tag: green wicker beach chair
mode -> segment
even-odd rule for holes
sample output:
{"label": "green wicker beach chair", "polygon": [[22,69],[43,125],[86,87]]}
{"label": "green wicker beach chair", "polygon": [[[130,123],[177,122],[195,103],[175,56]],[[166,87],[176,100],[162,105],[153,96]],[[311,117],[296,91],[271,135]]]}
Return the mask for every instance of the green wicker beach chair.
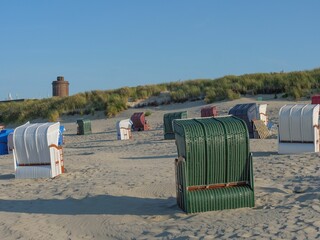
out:
{"label": "green wicker beach chair", "polygon": [[233,116],[223,117],[195,119],[174,120],[173,125],[179,158],[175,161],[176,171],[176,181],[177,203],[186,213],[190,213],[247,207],[254,207],[254,183],[253,176],[252,157],[249,151],[249,139],[247,126],[243,120]]}
{"label": "green wicker beach chair", "polygon": [[78,119],[77,122],[78,126],[77,127],[77,135],[83,135],[90,134],[92,133],[91,126],[91,121],[86,119]]}
{"label": "green wicker beach chair", "polygon": [[174,139],[175,137],[173,130],[172,123],[173,120],[178,119],[183,119],[187,118],[187,111],[182,111],[184,112],[180,112],[168,113],[164,114],[163,118],[164,126],[164,139]]}

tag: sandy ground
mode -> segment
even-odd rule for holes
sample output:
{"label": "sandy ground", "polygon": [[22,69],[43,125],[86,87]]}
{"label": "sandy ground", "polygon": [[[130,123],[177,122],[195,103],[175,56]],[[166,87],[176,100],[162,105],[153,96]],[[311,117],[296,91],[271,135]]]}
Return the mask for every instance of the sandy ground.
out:
{"label": "sandy ground", "polygon": [[[104,119],[102,115],[89,116],[92,120],[93,135],[76,136],[76,116],[60,119],[66,129],[64,150],[65,156],[65,164],[68,172],[53,179],[33,179],[23,180],[15,179],[12,155],[0,156],[0,239],[140,239],[313,239],[320,238],[320,166],[318,153],[311,153],[296,155],[277,155],[276,128],[271,139],[250,139],[250,147],[254,157],[254,166],[256,207],[249,208],[191,214],[187,215],[176,206],[174,160],[177,156],[177,150],[173,140],[163,140],[163,113],[187,110],[189,117],[199,117],[201,108],[206,104],[200,101],[141,109],[129,109],[111,119]],[[147,118],[152,128],[149,132],[133,132],[133,140],[117,141],[115,127],[117,120],[128,118],[135,112],[150,110],[153,114]],[[267,112],[270,120],[276,124],[278,120],[278,110],[288,102],[273,99],[261,101],[269,104]],[[220,114],[226,114],[231,107],[240,102],[252,102],[253,99],[244,98],[234,101],[216,103]]]}

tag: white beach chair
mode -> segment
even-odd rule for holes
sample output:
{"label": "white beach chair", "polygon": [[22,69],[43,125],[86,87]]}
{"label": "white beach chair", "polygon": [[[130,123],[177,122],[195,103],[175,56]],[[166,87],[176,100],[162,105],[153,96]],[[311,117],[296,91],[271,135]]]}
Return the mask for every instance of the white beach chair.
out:
{"label": "white beach chair", "polygon": [[132,138],[132,131],[131,133],[132,124],[133,124],[131,120],[129,119],[124,119],[126,120],[122,120],[118,121],[116,125],[117,129],[117,139],[120,140],[127,140]]}
{"label": "white beach chair", "polygon": [[267,127],[268,122],[267,111],[267,104],[258,104],[257,107],[257,112],[258,120],[262,120]]}
{"label": "white beach chair", "polygon": [[319,105],[311,104],[290,104],[282,107],[279,112],[278,145],[278,150],[279,154],[297,153],[308,152],[319,152],[319,127],[318,123],[319,113]]}
{"label": "white beach chair", "polygon": [[16,128],[13,134],[13,151],[15,174],[15,178],[52,178],[64,172],[63,156],[62,147],[58,146],[59,130],[60,123],[42,123],[30,124],[29,122]]}

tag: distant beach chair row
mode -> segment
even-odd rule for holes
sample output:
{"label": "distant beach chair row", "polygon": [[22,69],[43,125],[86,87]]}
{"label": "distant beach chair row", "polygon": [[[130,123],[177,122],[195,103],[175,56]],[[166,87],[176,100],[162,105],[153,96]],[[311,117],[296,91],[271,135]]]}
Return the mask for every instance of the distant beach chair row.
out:
{"label": "distant beach chair row", "polygon": [[[278,151],[280,154],[287,153],[314,152],[319,152],[319,146],[320,142],[319,135],[319,104],[290,104],[282,107],[279,112],[278,137]],[[249,104],[238,104],[231,108],[228,113],[243,120],[247,126],[250,138],[265,138],[269,136],[267,110],[267,104],[247,103]],[[183,112],[176,112],[164,114],[164,139],[175,139],[174,132],[172,124],[175,119],[183,119],[187,118],[187,111]],[[320,95],[315,97],[320,101]]]}
{"label": "distant beach chair row", "polygon": [[[249,129],[250,137],[252,138],[267,137],[268,133],[264,125],[264,129],[258,121],[262,121],[266,126],[268,122],[266,112],[267,108],[267,104],[260,104],[252,103],[250,104],[239,104],[230,109],[229,113],[238,117],[244,120],[247,124]],[[181,112],[176,112],[168,113],[164,114],[163,118],[164,134],[164,139],[174,139],[174,135],[172,125],[172,121],[176,119],[183,119],[188,117],[187,111],[183,111]],[[151,129],[145,118],[144,112],[137,112],[132,115],[130,119],[131,123],[131,129],[134,131],[145,131]],[[126,140],[132,138],[131,131],[127,126],[123,127],[119,127],[120,121],[116,124],[117,132],[117,140]],[[201,117],[214,117],[218,116],[217,106],[206,106],[201,109]],[[263,128],[265,134],[253,134],[260,132],[258,131]],[[123,125],[129,119],[123,119]]]}
{"label": "distant beach chair row", "polygon": [[[132,115],[130,119],[124,119],[117,121],[116,125],[117,135],[117,139],[120,140],[125,140],[132,139],[132,131],[145,131],[150,130],[150,127],[145,118],[145,113],[143,112],[137,112]],[[91,121],[87,119],[78,119],[76,123],[77,123],[77,135],[84,135],[91,134],[92,132]]]}
{"label": "distant beach chair row", "polygon": [[[249,104],[238,104],[233,107],[229,110],[228,114],[235,116],[245,121],[249,130],[249,138],[265,138],[269,136],[269,132],[267,128],[268,123],[267,110],[267,104],[247,103]],[[163,120],[164,130],[164,139],[175,139],[172,125],[173,120],[178,119],[184,119],[188,117],[187,111],[183,111],[181,112],[176,112],[168,113],[164,114]],[[218,115],[217,106],[207,106],[202,108],[201,109],[201,117],[217,117]]]}
{"label": "distant beach chair row", "polygon": [[150,130],[150,126],[145,118],[145,113],[143,112],[136,112],[135,114],[134,112],[130,119],[126,119],[120,120],[116,123],[117,135],[117,139],[120,140],[127,140],[132,139],[132,131],[145,131]]}

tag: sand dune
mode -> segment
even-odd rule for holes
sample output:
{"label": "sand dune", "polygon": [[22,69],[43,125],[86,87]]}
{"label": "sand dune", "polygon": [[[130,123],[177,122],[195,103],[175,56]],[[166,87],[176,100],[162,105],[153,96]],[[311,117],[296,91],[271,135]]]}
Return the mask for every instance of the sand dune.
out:
{"label": "sand dune", "polygon": [[[250,146],[254,159],[256,206],[251,209],[239,209],[191,214],[187,215],[176,206],[174,160],[177,156],[176,144],[171,140],[163,140],[163,113],[187,110],[190,117],[198,117],[205,103],[198,101],[189,103],[168,105],[143,109],[128,109],[114,118],[104,119],[102,115],[87,116],[92,119],[93,134],[84,136],[76,136],[76,116],[61,119],[67,130],[65,137],[65,164],[68,172],[53,179],[30,179],[24,180],[14,179],[12,155],[0,156],[0,239],[214,239],[233,239],[237,238],[260,239],[311,239],[320,238],[320,166],[318,153],[308,153],[296,155],[277,155],[276,127],[272,139],[250,139]],[[133,140],[125,141],[116,140],[115,124],[118,120],[130,117],[133,112],[150,110],[153,114],[147,118],[152,128],[149,132],[133,132]],[[280,100],[267,100],[269,119],[277,125],[279,108],[288,102]],[[216,104],[220,114],[226,114],[233,105],[240,102],[253,102],[248,97],[235,101],[220,102]]]}

